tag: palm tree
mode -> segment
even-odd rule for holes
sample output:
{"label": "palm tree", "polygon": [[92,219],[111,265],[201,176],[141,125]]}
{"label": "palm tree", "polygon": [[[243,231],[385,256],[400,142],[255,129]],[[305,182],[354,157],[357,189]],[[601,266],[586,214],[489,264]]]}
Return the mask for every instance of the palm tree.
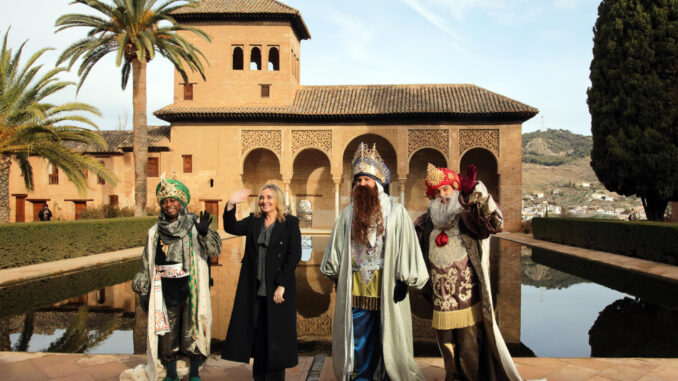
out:
{"label": "palm tree", "polygon": [[171,15],[173,11],[194,2],[182,0],[166,0],[158,6],[158,0],[112,0],[112,5],[100,0],[75,0],[71,3],[85,5],[101,14],[97,16],[82,14],[69,14],[61,16],[56,22],[57,32],[74,27],[84,27],[89,29],[87,36],[68,47],[59,58],[58,63],[69,60],[69,69],[79,58],[83,58],[78,71],[81,78],[78,89],[82,85],[90,71],[102,57],[112,52],[116,52],[116,65],[121,67],[121,87],[125,89],[131,70],[133,83],[133,117],[135,172],[135,215],[145,215],[147,196],[147,120],[146,69],[147,63],[155,57],[156,51],[171,61],[186,83],[188,78],[184,68],[185,62],[192,71],[197,71],[205,79],[201,56],[206,62],[206,57],[193,45],[176,32],[181,31],[190,31],[210,42],[209,36],[201,30],[190,26],[180,26]]}
{"label": "palm tree", "polygon": [[14,54],[8,46],[9,29],[5,34],[0,55],[0,222],[9,222],[9,178],[11,158],[15,159],[19,166],[27,189],[33,190],[33,175],[29,157],[36,156],[44,158],[64,172],[73,181],[81,195],[87,190],[87,179],[84,173],[90,171],[113,183],[117,182],[112,173],[93,158],[67,148],[63,143],[70,142],[90,144],[105,147],[106,143],[97,132],[76,124],[85,124],[97,128],[95,124],[81,113],[99,114],[97,109],[85,103],[74,102],[58,105],[47,102],[46,98],[76,83],[61,81],[56,76],[67,69],[55,66],[40,77],[41,66],[35,63],[47,49],[40,50],[31,56],[23,67],[19,65],[25,41]]}

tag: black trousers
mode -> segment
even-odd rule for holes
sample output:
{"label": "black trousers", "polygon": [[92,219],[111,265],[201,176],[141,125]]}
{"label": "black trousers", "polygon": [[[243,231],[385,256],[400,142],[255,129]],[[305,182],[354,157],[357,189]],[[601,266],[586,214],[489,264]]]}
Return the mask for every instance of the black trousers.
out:
{"label": "black trousers", "polygon": [[200,352],[195,344],[191,331],[190,302],[190,295],[183,304],[167,307],[167,311],[170,329],[168,333],[158,336],[158,349],[159,359],[164,363],[177,360],[182,352],[192,359],[204,357]]}
{"label": "black trousers", "polygon": [[285,377],[285,369],[270,369],[268,355],[268,347],[267,304],[266,299],[268,297],[257,297],[254,308],[254,315],[255,325],[252,355],[254,359],[253,368],[253,379],[256,381],[284,381]]}

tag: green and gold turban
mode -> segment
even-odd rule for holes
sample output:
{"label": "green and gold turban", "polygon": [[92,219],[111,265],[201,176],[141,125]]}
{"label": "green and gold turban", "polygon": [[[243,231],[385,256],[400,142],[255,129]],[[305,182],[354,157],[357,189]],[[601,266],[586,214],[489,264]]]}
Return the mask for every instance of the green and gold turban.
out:
{"label": "green and gold turban", "polygon": [[183,206],[187,206],[190,201],[191,197],[188,188],[184,184],[177,180],[172,178],[165,179],[165,174],[163,173],[158,184],[156,188],[156,197],[159,205],[164,199],[169,198],[173,198],[181,202]]}

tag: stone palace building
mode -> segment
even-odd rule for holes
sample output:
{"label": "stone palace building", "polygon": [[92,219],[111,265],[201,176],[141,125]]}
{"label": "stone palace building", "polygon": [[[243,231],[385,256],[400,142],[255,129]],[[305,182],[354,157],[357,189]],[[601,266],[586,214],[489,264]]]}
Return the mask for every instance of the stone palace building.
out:
{"label": "stone palace building", "polygon": [[[331,227],[338,211],[348,204],[351,180],[350,161],[360,141],[376,146],[393,173],[389,193],[403,201],[413,218],[424,211],[428,203],[423,182],[427,163],[463,171],[470,162],[478,167],[479,175],[502,206],[508,231],[519,231],[521,206],[521,124],[536,115],[538,109],[472,84],[439,84],[308,86],[301,85],[301,41],[312,38],[299,11],[274,0],[204,0],[195,8],[184,8],[176,12],[178,22],[204,29],[212,38],[211,44],[191,34],[184,35],[205,54],[211,64],[206,69],[206,82],[191,72],[187,83],[174,73],[174,102],[154,113],[170,125],[149,128],[148,192],[149,208],[155,205],[154,190],[161,172],[174,173],[192,192],[191,210],[206,209],[220,216],[230,193],[242,187],[252,188],[255,194],[267,181],[277,183],[285,192],[289,210],[294,213],[302,200],[312,208],[312,227]],[[110,146],[105,151],[81,146],[76,148],[95,157],[112,170],[120,181],[115,187],[91,175],[87,195],[80,195],[70,181],[44,159],[32,159],[36,187],[30,193],[25,190],[18,166],[12,163],[10,179],[11,222],[37,220],[37,212],[46,201],[57,219],[77,219],[83,207],[105,205],[134,206],[132,131],[103,131],[102,134]],[[252,195],[252,210],[256,195]]]}

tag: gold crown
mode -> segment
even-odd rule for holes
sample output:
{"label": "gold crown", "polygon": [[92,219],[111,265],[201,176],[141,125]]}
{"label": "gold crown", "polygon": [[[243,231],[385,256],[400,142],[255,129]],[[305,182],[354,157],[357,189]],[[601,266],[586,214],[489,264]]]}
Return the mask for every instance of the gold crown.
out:
{"label": "gold crown", "polygon": [[[185,185],[175,178],[165,178],[165,173],[163,172],[160,178],[160,181],[156,188],[156,197],[159,204],[166,198],[174,198],[180,201],[182,204],[187,205],[190,201],[190,194],[188,189]],[[175,172],[173,177],[177,176]]]}
{"label": "gold crown", "polygon": [[360,174],[365,174],[370,175],[377,179],[382,185],[388,184],[390,180],[390,171],[382,159],[376,148],[376,143],[371,150],[366,143],[361,142],[357,150],[354,155],[352,162],[352,168],[353,176]]}
{"label": "gold crown", "polygon": [[430,186],[436,187],[444,180],[446,176],[444,172],[432,164],[428,162],[427,171],[426,181]]}

